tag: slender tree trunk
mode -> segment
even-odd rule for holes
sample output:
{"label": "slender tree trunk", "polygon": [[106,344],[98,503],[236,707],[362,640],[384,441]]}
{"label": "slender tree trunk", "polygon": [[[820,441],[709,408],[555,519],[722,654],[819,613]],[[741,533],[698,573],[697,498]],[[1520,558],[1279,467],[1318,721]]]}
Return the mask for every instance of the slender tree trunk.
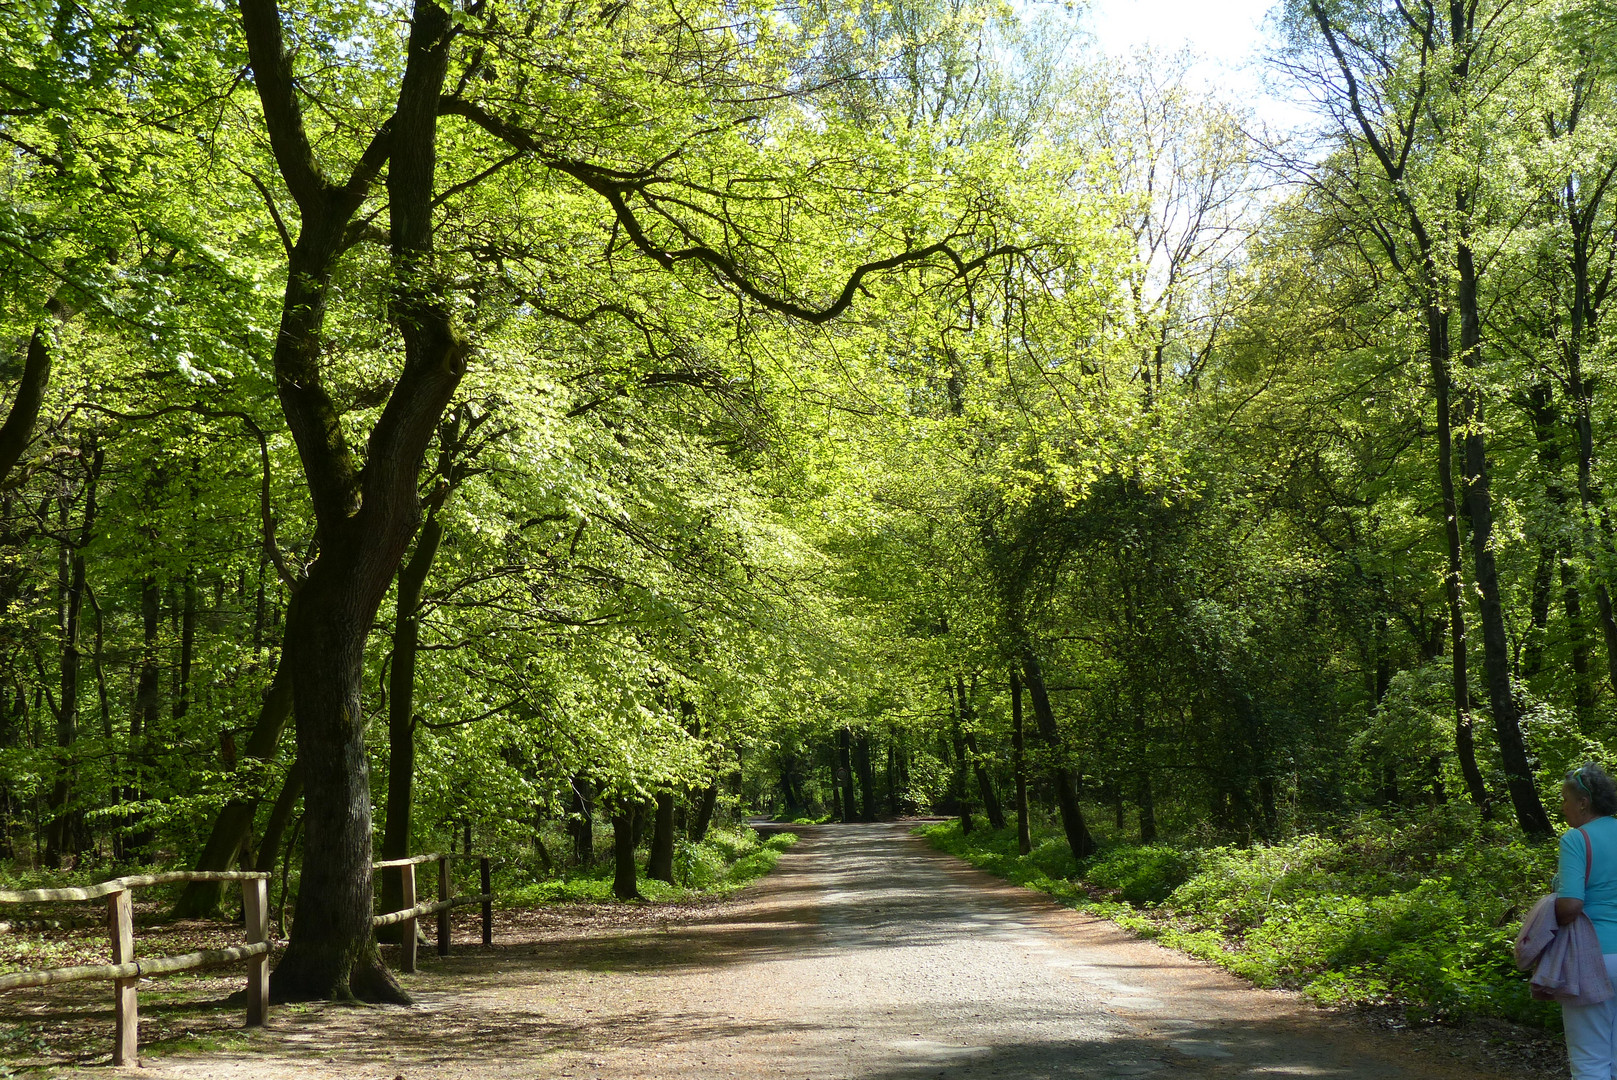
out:
{"label": "slender tree trunk", "polygon": [[256,861],[253,868],[258,871],[268,873],[275,869],[277,853],[280,849],[281,841],[303,789],[302,772],[298,762],[294,760],[289,767],[265,825]]}
{"label": "slender tree trunk", "polygon": [[[1471,527],[1473,559],[1491,708],[1507,786],[1519,825],[1529,836],[1550,837],[1555,832],[1537,792],[1521,728],[1519,707],[1511,682],[1510,653],[1494,551],[1489,465],[1482,428],[1483,414],[1481,400],[1467,393],[1464,410],[1467,429],[1464,466],[1467,489],[1465,504]],[[1469,370],[1479,367],[1481,345],[1476,273],[1469,245],[1462,243],[1458,250],[1459,280],[1459,305],[1462,333],[1462,358]]]}
{"label": "slender tree trunk", "polygon": [[[389,765],[382,848],[382,860],[400,859],[409,856],[412,828],[416,717],[414,702],[420,628],[420,604],[423,591],[441,541],[443,529],[434,506],[421,529],[414,552],[398,573],[392,659],[389,671],[388,727],[389,737]],[[403,871],[393,870],[382,875],[382,910],[397,911],[403,906]],[[390,927],[393,932],[381,940],[397,940],[398,931]]]}
{"label": "slender tree trunk", "polygon": [[[157,728],[161,704],[159,657],[160,593],[155,576],[148,574],[142,580],[141,609],[143,634],[141,660],[134,703],[129,722],[128,784],[124,790],[125,802],[138,802],[145,798],[144,771],[148,756],[147,748]],[[152,842],[151,830],[144,825],[144,813],[137,810],[128,815],[129,834],[127,848],[131,858],[139,862],[148,851]]]}
{"label": "slender tree trunk", "polygon": [[188,566],[183,581],[181,595],[181,617],[179,661],[175,670],[175,689],[173,705],[173,717],[176,722],[183,720],[189,711],[192,689],[192,668],[194,660],[197,611],[198,604],[194,567]]}
{"label": "slender tree trunk", "polygon": [[593,791],[590,781],[583,773],[574,775],[571,786],[572,800],[569,827],[573,841],[573,854],[575,863],[582,868],[594,863]]}
{"label": "slender tree trunk", "polygon": [[1048,697],[1040,663],[1032,648],[1025,648],[1022,657],[1022,665],[1027,686],[1031,694],[1037,727],[1051,762],[1050,772],[1065,833],[1074,856],[1081,859],[1094,855],[1097,848],[1085,822],[1072,776],[1064,762],[1064,746]]}
{"label": "slender tree trunk", "polygon": [[674,885],[673,862],[675,836],[674,819],[674,799],[671,792],[662,791],[657,793],[654,825],[646,872],[648,877]]}
{"label": "slender tree trunk", "polygon": [[877,815],[877,805],[871,756],[870,737],[868,731],[862,731],[854,741],[854,764],[861,795],[861,808],[859,816],[861,821],[870,822],[875,820]]}
{"label": "slender tree trunk", "polygon": [[1023,718],[1023,689],[1021,673],[1013,663],[1010,674],[1013,750],[1013,773],[1015,785],[1015,805],[1017,818],[1018,850],[1024,856],[1031,852],[1031,845]]}
{"label": "slender tree trunk", "polygon": [[[0,426],[0,482],[8,476],[31,441],[49,382],[52,365],[49,325],[42,321],[31,334],[24,358],[22,374],[5,420]],[[58,298],[53,297],[45,303],[46,312],[58,323],[66,322],[72,315],[71,309]]]}
{"label": "slender tree trunk", "polygon": [[1544,648],[1553,591],[1556,554],[1552,543],[1546,540],[1541,542],[1534,573],[1529,610],[1529,628],[1523,650],[1522,673],[1524,679],[1534,679],[1542,672]]}
{"label": "slender tree trunk", "polygon": [[1445,583],[1451,640],[1451,679],[1456,720],[1455,735],[1456,753],[1469,795],[1486,820],[1491,817],[1492,803],[1476,759],[1469,691],[1469,675],[1464,597],[1465,590],[1463,554],[1459,525],[1459,507],[1454,485],[1451,388],[1450,384],[1447,313],[1437,306],[1429,306],[1426,312],[1430,360],[1436,398],[1439,483],[1443,509],[1448,562]]}
{"label": "slender tree trunk", "polygon": [[1596,699],[1596,689],[1591,666],[1589,641],[1582,612],[1581,597],[1575,570],[1568,559],[1560,561],[1560,574],[1573,680],[1574,702],[1581,729],[1593,721]]}
{"label": "slender tree trunk", "polygon": [[1139,813],[1139,838],[1142,845],[1155,843],[1157,839],[1157,826],[1154,801],[1154,787],[1149,765],[1146,761],[1148,743],[1143,704],[1135,702],[1133,728],[1135,740],[1135,752],[1142,764],[1135,775],[1136,802]]}
{"label": "slender tree trunk", "polygon": [[695,819],[688,831],[688,837],[691,843],[700,843],[704,840],[712,821],[719,791],[719,786],[716,780],[702,790]]}
{"label": "slender tree trunk", "polygon": [[831,772],[832,782],[832,797],[831,817],[833,821],[842,821],[846,820],[843,810],[841,781],[838,775],[837,754],[835,744],[833,740]]}
{"label": "slender tree trunk", "polygon": [[[208,838],[194,868],[203,871],[229,870],[249,837],[260,799],[256,792],[245,792],[228,801],[216,817]],[[277,756],[282,735],[292,712],[292,691],[289,668],[282,656],[245,747],[245,758],[260,764],[270,762]],[[224,883],[192,881],[186,885],[175,905],[173,915],[178,918],[198,918],[216,911],[223,897]],[[289,610],[288,622],[296,615]]]}
{"label": "slender tree trunk", "polygon": [[845,823],[851,822],[857,817],[851,756],[851,735],[847,728],[842,728],[837,732],[836,743],[837,762],[836,767],[837,778],[842,790],[840,820]]}
{"label": "slender tree trunk", "polygon": [[[1001,830],[1007,826],[1000,799],[988,770],[979,751],[975,731],[976,714],[972,696],[968,693],[962,677],[957,673],[955,677],[964,746],[977,783],[985,814],[992,829]],[[976,687],[976,679],[974,675],[972,687]]]}
{"label": "slender tree trunk", "polygon": [[57,780],[50,797],[51,819],[46,838],[45,860],[48,866],[60,867],[67,855],[79,852],[85,841],[82,813],[72,807],[73,790],[76,783],[75,747],[79,716],[79,683],[81,672],[80,634],[86,583],[86,564],[83,552],[91,537],[96,517],[97,486],[104,460],[103,450],[95,447],[85,481],[83,518],[76,539],[67,539],[69,502],[65,492],[61,500],[61,524],[63,536],[59,561],[60,700],[55,711],[57,746],[63,752]]}

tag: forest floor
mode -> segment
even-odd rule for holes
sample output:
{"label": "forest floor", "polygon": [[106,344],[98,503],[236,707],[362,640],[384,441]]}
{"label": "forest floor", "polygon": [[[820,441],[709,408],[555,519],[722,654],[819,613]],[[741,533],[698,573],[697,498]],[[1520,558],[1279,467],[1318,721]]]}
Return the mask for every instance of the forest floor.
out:
{"label": "forest floor", "polygon": [[[497,913],[495,947],[472,946],[473,923],[463,923],[454,954],[443,960],[424,947],[420,973],[402,978],[418,1004],[384,1009],[320,1005],[279,1009],[268,1028],[242,1032],[239,1011],[216,1006],[240,975],[193,980],[163,996],[142,991],[142,1075],[157,1080],[459,1080],[463,1078],[917,1080],[1331,1077],[1343,1080],[1537,1080],[1566,1075],[1551,1035],[1500,1026],[1400,1029],[1369,1013],[1326,1013],[1289,994],[1255,989],[1230,975],[975,870],[909,835],[907,824],[794,827],[803,838],[764,880],[729,899],[681,905],[558,906]],[[47,1075],[105,1062],[112,1020],[105,986],[0,995],[0,1031],[34,1032],[35,1046],[0,1041],[0,1076],[54,1059]]]}

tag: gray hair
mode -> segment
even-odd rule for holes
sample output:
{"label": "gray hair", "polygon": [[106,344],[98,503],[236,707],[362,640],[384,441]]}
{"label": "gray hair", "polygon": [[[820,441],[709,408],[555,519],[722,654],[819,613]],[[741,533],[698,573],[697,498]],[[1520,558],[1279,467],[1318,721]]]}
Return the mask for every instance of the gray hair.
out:
{"label": "gray hair", "polygon": [[1588,762],[1568,772],[1563,785],[1575,794],[1587,798],[1594,813],[1601,816],[1617,814],[1617,783],[1598,763]]}

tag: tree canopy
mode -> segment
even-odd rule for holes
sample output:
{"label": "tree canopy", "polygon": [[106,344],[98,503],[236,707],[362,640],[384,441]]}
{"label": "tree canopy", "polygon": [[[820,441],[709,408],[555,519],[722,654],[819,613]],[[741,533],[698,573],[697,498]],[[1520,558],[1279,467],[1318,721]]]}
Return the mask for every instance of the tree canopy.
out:
{"label": "tree canopy", "polygon": [[[1453,803],[1542,839],[1560,772],[1617,740],[1617,532],[1606,487],[1617,231],[1617,21],[1597,0],[1285,1],[1272,71],[1313,99],[1313,130],[1283,138],[1192,78],[1187,57],[1098,58],[1073,14],[966,0],[909,0],[895,5],[415,0],[408,4],[25,1],[0,12],[0,378],[0,855],[28,865],[295,865],[295,919],[274,985],[280,997],[403,997],[377,957],[371,862],[478,836],[478,844],[593,862],[596,815],[615,823],[619,896],[636,893],[635,846],[646,832],[654,877],[670,871],[676,817],[698,838],[717,814],[865,817],[914,812],[1058,817],[1075,855],[1124,832],[1266,843],[1353,812]],[[209,911],[221,894],[199,883],[180,907]]]}

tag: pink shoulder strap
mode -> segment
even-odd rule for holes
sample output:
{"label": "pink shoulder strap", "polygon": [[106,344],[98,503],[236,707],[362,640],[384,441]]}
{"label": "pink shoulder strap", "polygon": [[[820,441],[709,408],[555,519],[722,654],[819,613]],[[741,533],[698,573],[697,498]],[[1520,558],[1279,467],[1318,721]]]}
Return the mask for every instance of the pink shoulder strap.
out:
{"label": "pink shoulder strap", "polygon": [[1578,831],[1582,834],[1585,841],[1586,859],[1585,886],[1587,886],[1592,868],[1592,847],[1590,839],[1587,833],[1583,827],[1579,827]]}

